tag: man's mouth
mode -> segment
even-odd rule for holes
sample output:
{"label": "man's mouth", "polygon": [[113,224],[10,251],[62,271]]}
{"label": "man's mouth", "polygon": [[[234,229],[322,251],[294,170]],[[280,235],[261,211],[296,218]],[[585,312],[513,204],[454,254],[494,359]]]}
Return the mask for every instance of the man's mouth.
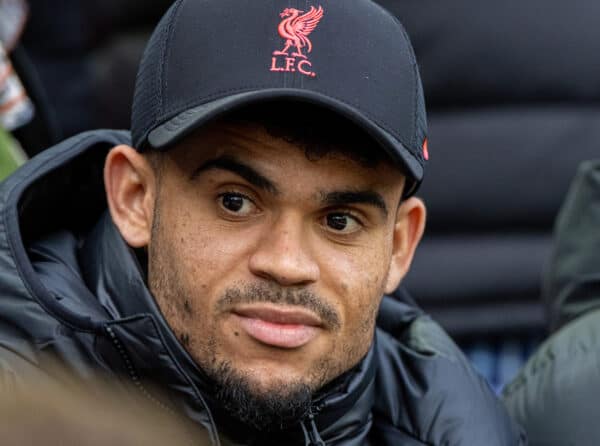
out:
{"label": "man's mouth", "polygon": [[299,307],[284,307],[277,305],[260,303],[244,306],[234,309],[232,313],[245,333],[258,342],[275,347],[290,349],[298,348],[308,343],[317,336],[319,331],[323,326],[321,319],[310,311]]}

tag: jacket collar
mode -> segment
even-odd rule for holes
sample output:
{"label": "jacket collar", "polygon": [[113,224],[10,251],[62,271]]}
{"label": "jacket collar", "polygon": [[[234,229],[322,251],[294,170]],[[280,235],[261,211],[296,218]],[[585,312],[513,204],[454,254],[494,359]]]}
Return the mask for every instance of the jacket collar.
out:
{"label": "jacket collar", "polygon": [[[279,435],[271,434],[266,438],[235,421],[222,412],[211,394],[212,383],[199,368],[179,342],[167,324],[145,283],[144,272],[131,248],[126,244],[106,212],[86,238],[79,255],[80,266],[87,286],[114,320],[111,324],[113,333],[123,341],[135,345],[135,355],[130,355],[133,367],[142,371],[139,375],[152,375],[151,380],[160,375],[160,386],[180,395],[176,405],[183,406],[184,411],[202,410],[206,411],[200,422],[206,425],[213,424],[212,416],[217,418],[218,431],[235,440],[246,441],[253,438],[261,444],[276,444],[275,438]],[[318,445],[318,436],[324,441],[337,438],[354,438],[353,444],[363,444],[371,424],[371,410],[374,400],[375,356],[375,343],[364,359],[354,368],[337,379],[316,395],[311,411],[298,425],[280,434],[285,444],[311,444],[309,438]]]}

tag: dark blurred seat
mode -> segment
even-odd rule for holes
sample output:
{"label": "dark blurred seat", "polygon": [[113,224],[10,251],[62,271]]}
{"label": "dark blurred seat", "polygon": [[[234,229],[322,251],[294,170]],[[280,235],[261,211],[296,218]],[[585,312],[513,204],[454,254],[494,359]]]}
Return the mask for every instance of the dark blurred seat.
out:
{"label": "dark blurred seat", "polygon": [[540,275],[549,253],[553,221],[580,160],[596,157],[600,138],[600,65],[597,58],[600,48],[600,29],[597,25],[600,3],[589,0],[566,2],[542,0],[491,2],[460,0],[449,2],[406,0],[401,1],[381,0],[403,23],[412,39],[421,69],[429,114],[431,159],[425,183],[420,193],[429,207],[429,221],[426,236],[405,284],[421,305],[430,312],[459,340],[519,336],[544,332],[547,322],[540,299]]}
{"label": "dark blurred seat", "polygon": [[29,0],[31,14],[21,43],[44,88],[48,105],[57,121],[58,140],[92,128],[106,127],[113,128],[129,128],[130,111],[132,94],[138,62],[149,34],[173,0],[105,0],[101,1],[63,0],[59,2],[50,2],[43,0]]}

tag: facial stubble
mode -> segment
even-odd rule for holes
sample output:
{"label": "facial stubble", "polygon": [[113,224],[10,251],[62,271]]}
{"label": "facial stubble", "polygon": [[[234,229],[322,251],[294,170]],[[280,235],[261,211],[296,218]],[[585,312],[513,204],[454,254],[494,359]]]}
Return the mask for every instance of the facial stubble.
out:
{"label": "facial stubble", "polygon": [[339,330],[341,323],[336,310],[319,297],[305,290],[284,289],[274,284],[248,284],[229,287],[217,301],[214,317],[208,318],[210,325],[203,339],[199,339],[188,329],[194,326],[193,314],[190,310],[190,301],[204,298],[187,289],[176,265],[180,264],[180,258],[173,249],[174,245],[162,229],[158,198],[155,203],[151,243],[148,250],[149,267],[148,272],[149,287],[169,325],[190,355],[212,383],[215,398],[226,412],[248,425],[260,430],[272,430],[283,429],[303,418],[310,408],[312,395],[330,381],[355,365],[357,361],[352,359],[360,356],[356,346],[352,347],[346,343],[338,350],[334,345],[334,351],[340,352],[338,359],[329,354],[315,362],[304,380],[278,380],[269,384],[268,389],[258,384],[256,378],[240,369],[231,361],[218,356],[221,345],[216,335],[218,315],[235,304],[261,301],[303,306],[318,314],[330,330]]}

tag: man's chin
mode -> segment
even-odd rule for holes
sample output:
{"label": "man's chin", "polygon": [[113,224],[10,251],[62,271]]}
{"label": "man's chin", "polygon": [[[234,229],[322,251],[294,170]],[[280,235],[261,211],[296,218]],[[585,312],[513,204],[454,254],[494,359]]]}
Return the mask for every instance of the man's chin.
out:
{"label": "man's chin", "polygon": [[245,373],[234,369],[229,363],[225,363],[209,373],[216,388],[216,400],[227,413],[245,424],[258,430],[281,430],[300,421],[310,408],[312,391],[310,386],[304,382],[287,379],[278,379],[271,375],[269,381],[265,381],[263,376],[259,377],[254,373]]}
{"label": "man's chin", "polygon": [[317,378],[310,376],[309,371],[301,370],[286,364],[268,364],[263,367],[248,369],[235,367],[232,372],[236,377],[243,377],[243,381],[258,394],[262,394],[285,391],[285,389],[292,389],[300,385],[304,385],[314,391],[318,384],[312,381]]}

